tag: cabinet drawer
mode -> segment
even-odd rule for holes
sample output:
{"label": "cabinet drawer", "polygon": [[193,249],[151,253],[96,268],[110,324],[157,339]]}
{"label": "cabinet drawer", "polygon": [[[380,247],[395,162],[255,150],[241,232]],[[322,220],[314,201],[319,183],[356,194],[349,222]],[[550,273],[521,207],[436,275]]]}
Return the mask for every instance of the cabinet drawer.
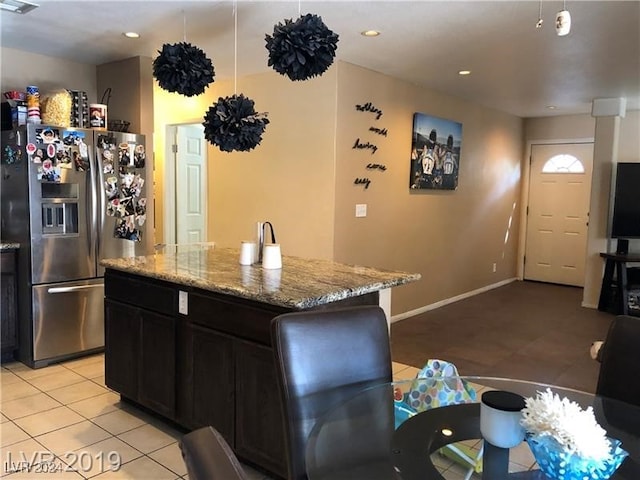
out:
{"label": "cabinet drawer", "polygon": [[108,269],[105,273],[105,296],[110,299],[115,300],[160,313],[171,315],[177,313],[177,295],[176,290],[169,285],[151,279],[118,273]]}
{"label": "cabinet drawer", "polygon": [[196,293],[190,293],[189,298],[189,320],[194,323],[239,337],[257,342],[261,344],[270,346],[270,322],[276,316],[289,310],[274,306],[267,306],[263,304],[253,304],[248,301],[236,300],[230,301],[225,298],[218,297],[213,294],[209,295]]}

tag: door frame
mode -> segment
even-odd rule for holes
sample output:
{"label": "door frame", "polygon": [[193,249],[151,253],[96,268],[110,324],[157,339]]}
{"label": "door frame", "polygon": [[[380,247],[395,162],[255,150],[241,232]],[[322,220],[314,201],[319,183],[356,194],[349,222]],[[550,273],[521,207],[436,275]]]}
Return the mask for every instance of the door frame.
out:
{"label": "door frame", "polygon": [[[549,139],[531,140],[527,141],[522,164],[521,189],[520,202],[520,218],[517,263],[516,278],[521,281],[524,280],[524,263],[526,243],[527,227],[528,225],[527,212],[529,205],[529,197],[531,169],[531,161],[533,145],[583,144],[591,143],[595,145],[595,137],[588,137],[586,138],[560,139]],[[587,228],[587,240],[588,242],[590,224]],[[589,190],[592,191],[593,185],[593,174],[592,177],[592,183]],[[591,211],[591,204],[588,209]],[[586,280],[586,270],[585,272],[585,282]]]}
{"label": "door frame", "polygon": [[177,156],[173,151],[172,146],[177,142],[177,127],[189,125],[202,124],[201,118],[192,120],[173,124],[167,124],[165,128],[165,141],[164,150],[165,154],[164,177],[164,233],[163,231],[164,244],[170,245],[176,243],[176,206],[177,202],[176,181],[176,170]]}

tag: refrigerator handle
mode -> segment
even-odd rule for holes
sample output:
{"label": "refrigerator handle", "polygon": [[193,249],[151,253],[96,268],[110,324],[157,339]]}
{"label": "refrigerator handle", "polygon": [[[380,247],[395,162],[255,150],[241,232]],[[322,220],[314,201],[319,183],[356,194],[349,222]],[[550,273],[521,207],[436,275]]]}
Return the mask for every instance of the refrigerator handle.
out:
{"label": "refrigerator handle", "polygon": [[94,247],[95,240],[96,226],[95,218],[96,214],[95,209],[96,209],[95,198],[96,193],[95,190],[94,171],[95,165],[92,158],[94,153],[89,148],[89,170],[86,174],[86,186],[87,184],[86,203],[88,212],[87,215],[87,233],[88,251],[91,252]]}
{"label": "refrigerator handle", "polygon": [[58,293],[66,293],[83,290],[97,288],[103,288],[103,284],[93,284],[91,285],[86,285],[67,287],[53,287],[47,289],[47,293],[53,294]]}
{"label": "refrigerator handle", "polygon": [[94,232],[96,232],[96,259],[98,263],[101,257],[102,243],[102,230],[104,222],[104,217],[106,209],[105,201],[105,197],[103,193],[104,179],[104,174],[101,163],[98,158],[98,150],[97,143],[94,138],[94,146],[93,150],[95,172],[93,185],[94,211]]}

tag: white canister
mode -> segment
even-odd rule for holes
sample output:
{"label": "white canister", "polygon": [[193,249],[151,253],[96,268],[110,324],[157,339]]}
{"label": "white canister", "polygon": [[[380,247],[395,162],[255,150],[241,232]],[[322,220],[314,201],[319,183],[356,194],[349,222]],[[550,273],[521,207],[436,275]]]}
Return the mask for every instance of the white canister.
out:
{"label": "white canister", "polygon": [[242,241],[241,246],[239,263],[242,265],[252,265],[256,260],[256,243],[249,241]]}
{"label": "white canister", "polygon": [[107,122],[107,105],[103,104],[89,104],[89,123],[91,128],[94,129],[106,130]]}
{"label": "white canister", "polygon": [[511,392],[503,391],[489,391],[482,394],[482,399],[480,415],[480,428],[483,438],[494,446],[502,448],[511,448],[516,446],[524,440],[525,432],[520,423],[522,415],[521,411],[525,406],[525,401],[522,396]]}
{"label": "white canister", "polygon": [[282,261],[280,244],[274,243],[272,244],[266,244],[263,249],[262,266],[265,269],[277,269],[282,268]]}

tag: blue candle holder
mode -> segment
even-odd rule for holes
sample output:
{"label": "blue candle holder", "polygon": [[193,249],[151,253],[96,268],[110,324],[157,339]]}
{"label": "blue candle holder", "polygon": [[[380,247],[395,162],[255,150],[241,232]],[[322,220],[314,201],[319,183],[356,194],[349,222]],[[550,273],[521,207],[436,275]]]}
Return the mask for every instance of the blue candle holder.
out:
{"label": "blue candle holder", "polygon": [[628,453],[620,447],[620,441],[613,439],[609,439],[611,446],[611,454],[605,461],[597,461],[581,457],[575,454],[570,453],[551,436],[538,437],[527,435],[526,440],[541,471],[552,480],[582,480],[586,478],[590,480],[608,480],[626,457]]}

